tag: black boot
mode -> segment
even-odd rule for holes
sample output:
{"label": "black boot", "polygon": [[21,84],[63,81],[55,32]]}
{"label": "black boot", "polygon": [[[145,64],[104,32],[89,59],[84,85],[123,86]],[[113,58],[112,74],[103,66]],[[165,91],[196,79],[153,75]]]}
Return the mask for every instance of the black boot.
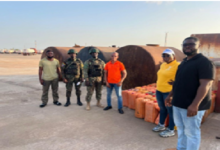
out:
{"label": "black boot", "polygon": [[42,104],[38,107],[42,108],[46,106],[46,104]]}
{"label": "black boot", "polygon": [[71,103],[70,104],[70,99],[71,98],[67,97],[67,101],[65,105],[63,106],[68,107]]}
{"label": "black boot", "polygon": [[77,96],[77,104],[80,106],[84,105],[83,104],[80,100],[80,96]]}

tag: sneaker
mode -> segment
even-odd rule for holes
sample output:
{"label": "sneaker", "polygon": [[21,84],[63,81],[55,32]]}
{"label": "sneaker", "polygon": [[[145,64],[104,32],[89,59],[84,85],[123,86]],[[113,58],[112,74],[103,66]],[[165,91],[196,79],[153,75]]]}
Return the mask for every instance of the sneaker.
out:
{"label": "sneaker", "polygon": [[175,135],[175,134],[174,130],[170,130],[168,127],[167,129],[159,134],[161,137],[170,137]]}
{"label": "sneaker", "polygon": [[166,129],[164,125],[159,124],[151,130],[155,131],[154,132],[162,131]]}
{"label": "sneaker", "polygon": [[111,107],[113,106],[107,106],[107,107],[102,110],[106,110],[105,111],[113,108]]}

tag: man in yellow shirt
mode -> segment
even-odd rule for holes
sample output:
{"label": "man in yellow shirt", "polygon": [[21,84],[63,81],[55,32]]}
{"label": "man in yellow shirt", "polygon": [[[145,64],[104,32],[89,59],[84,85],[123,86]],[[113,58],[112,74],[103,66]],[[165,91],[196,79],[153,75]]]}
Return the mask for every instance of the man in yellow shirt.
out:
{"label": "man in yellow shirt", "polygon": [[52,87],[53,99],[53,103],[58,106],[62,105],[61,104],[58,100],[59,99],[58,92],[58,80],[60,75],[61,77],[61,70],[60,72],[59,62],[57,59],[53,58],[54,56],[53,52],[51,50],[47,50],[46,55],[48,56],[40,60],[39,65],[39,80],[41,84],[42,86],[43,84],[43,92],[42,97],[41,99],[43,103],[40,106],[41,108],[46,106],[48,101],[48,91],[51,84]]}
{"label": "man in yellow shirt", "polygon": [[[172,106],[170,107],[166,107],[164,102],[166,98],[172,90],[172,85],[169,83],[174,81],[179,64],[180,63],[176,61],[175,57],[175,53],[171,49],[167,49],[162,53],[162,57],[164,61],[164,62],[160,67],[160,68],[157,74],[157,87],[156,96],[158,104],[160,108],[160,115],[159,124],[155,127],[153,129],[154,132],[163,131],[159,135],[163,137],[167,137],[174,136],[175,134],[174,129],[175,123],[174,125],[173,114]],[[169,125],[167,129],[164,127],[165,120],[167,117],[169,113]]]}

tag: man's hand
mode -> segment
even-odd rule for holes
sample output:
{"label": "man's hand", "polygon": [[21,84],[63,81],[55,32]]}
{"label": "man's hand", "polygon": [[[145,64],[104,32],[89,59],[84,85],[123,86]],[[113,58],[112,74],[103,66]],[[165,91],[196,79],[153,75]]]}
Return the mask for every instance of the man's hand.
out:
{"label": "man's hand", "polygon": [[171,79],[168,83],[168,84],[173,85],[174,81],[172,80]]}
{"label": "man's hand", "polygon": [[168,96],[165,100],[165,106],[167,107],[171,107],[173,105],[171,104],[172,100],[171,97]]}
{"label": "man's hand", "polygon": [[88,86],[90,86],[90,82],[89,81],[85,81],[85,85]]}
{"label": "man's hand", "polygon": [[63,81],[65,83],[69,82],[67,80],[67,79],[64,78]]}
{"label": "man's hand", "polygon": [[106,85],[109,89],[110,88],[110,84],[107,82],[106,81]]}
{"label": "man's hand", "polygon": [[121,80],[118,84],[117,82],[117,85],[119,88],[122,84]]}
{"label": "man's hand", "polygon": [[82,78],[79,80],[82,82],[84,82],[84,79]]}
{"label": "man's hand", "polygon": [[40,84],[43,85],[44,83],[44,82],[41,78],[40,80]]}
{"label": "man's hand", "polygon": [[198,109],[198,105],[192,105],[192,104],[188,107],[187,112],[187,117],[192,117],[196,115],[197,115]]}

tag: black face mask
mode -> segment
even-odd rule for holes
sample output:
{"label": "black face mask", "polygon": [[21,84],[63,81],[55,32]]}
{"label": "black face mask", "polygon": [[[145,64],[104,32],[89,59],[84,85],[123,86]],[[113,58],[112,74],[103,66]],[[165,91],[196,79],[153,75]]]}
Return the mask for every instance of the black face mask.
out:
{"label": "black face mask", "polygon": [[48,59],[51,59],[55,56],[47,56]]}
{"label": "black face mask", "polygon": [[184,54],[188,56],[191,56],[197,53],[197,49],[193,49],[193,50],[190,51],[192,52],[187,52],[183,51]]}

